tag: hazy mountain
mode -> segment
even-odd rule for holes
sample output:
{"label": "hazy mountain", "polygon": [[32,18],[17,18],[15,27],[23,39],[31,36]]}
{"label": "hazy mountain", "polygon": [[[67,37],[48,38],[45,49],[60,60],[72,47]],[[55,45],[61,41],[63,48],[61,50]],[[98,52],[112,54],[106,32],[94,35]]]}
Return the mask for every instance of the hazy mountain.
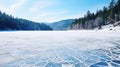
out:
{"label": "hazy mountain", "polygon": [[47,23],[49,26],[55,30],[64,30],[68,29],[70,25],[74,22],[74,19],[65,19],[67,20],[62,20],[57,22],[49,23]]}

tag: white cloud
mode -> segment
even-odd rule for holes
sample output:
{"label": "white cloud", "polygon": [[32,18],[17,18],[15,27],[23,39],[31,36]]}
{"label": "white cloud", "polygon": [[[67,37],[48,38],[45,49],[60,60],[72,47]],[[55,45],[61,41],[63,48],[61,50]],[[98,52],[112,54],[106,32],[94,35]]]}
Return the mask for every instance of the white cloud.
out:
{"label": "white cloud", "polygon": [[[39,21],[43,22],[41,21],[48,22],[48,21],[51,22],[54,20],[55,21],[57,20],[55,18],[59,16],[63,15],[69,11],[66,10],[62,10],[53,8],[55,9],[52,9],[52,7],[56,6],[59,2],[56,0],[40,0],[35,2],[34,2],[31,6],[29,10],[30,13],[33,14],[37,14],[33,16],[35,17],[30,19],[34,20],[32,21],[36,21],[41,22]],[[50,7],[52,11],[47,10],[49,9]]]}
{"label": "white cloud", "polygon": [[[67,13],[69,11],[63,10],[63,11],[59,11],[51,12],[41,12],[36,16],[33,18],[31,18],[35,21],[37,21],[40,22],[38,21],[45,22],[50,22],[57,21],[59,19],[55,17],[59,17]],[[53,20],[53,18],[54,18],[54,19]]]}
{"label": "white cloud", "polygon": [[[77,13],[75,14],[69,13],[72,12],[66,9],[60,9],[56,8],[56,9],[53,7],[58,6],[59,2],[58,0],[15,0],[10,4],[12,5],[6,6],[5,7],[6,3],[3,4],[5,5],[0,4],[0,9],[8,14],[10,14],[16,17],[16,16],[26,19],[38,22],[53,22],[65,19],[73,18],[77,18],[83,16],[84,13],[77,14]],[[22,12],[23,11],[25,12]]]}
{"label": "white cloud", "polygon": [[33,12],[32,13],[40,11],[49,7],[51,7],[57,4],[57,0],[38,0],[40,1],[35,1],[32,5],[29,10],[31,11],[29,12]]}
{"label": "white cloud", "polygon": [[[84,13],[76,14],[69,13],[72,12],[66,9],[59,9],[55,8],[57,9],[53,8],[54,6],[58,6],[58,4],[60,4],[58,0],[40,0],[35,2],[30,6],[29,11],[31,14],[35,14],[33,15],[35,16],[28,19],[38,22],[53,22],[65,19],[72,19],[80,17],[82,17]],[[49,9],[51,10],[48,10]]]}
{"label": "white cloud", "polygon": [[[15,0],[13,3],[7,6],[7,3],[2,4],[1,6],[0,4],[0,10],[2,10],[2,11],[7,13],[10,14],[15,15],[15,14],[17,10],[18,9],[23,6],[26,2],[28,0]],[[4,1],[6,2],[6,0]]]}
{"label": "white cloud", "polygon": [[[33,21],[36,21],[39,22],[40,20],[41,22],[55,22],[60,20],[64,20],[64,19],[75,19],[75,18],[79,18],[84,16],[84,12],[82,12],[78,14],[77,12],[76,14],[72,14],[72,13],[70,14],[69,11],[64,10],[64,11],[56,11],[56,12],[49,13],[49,12],[48,13],[47,12],[45,14],[43,13],[43,14],[40,14],[37,16],[34,17],[34,18],[32,18],[33,19]],[[46,14],[47,13],[47,14]]]}
{"label": "white cloud", "polygon": [[19,8],[26,3],[27,0],[17,0],[17,2],[13,4],[12,4],[10,8],[12,9],[10,10],[14,10],[14,11]]}

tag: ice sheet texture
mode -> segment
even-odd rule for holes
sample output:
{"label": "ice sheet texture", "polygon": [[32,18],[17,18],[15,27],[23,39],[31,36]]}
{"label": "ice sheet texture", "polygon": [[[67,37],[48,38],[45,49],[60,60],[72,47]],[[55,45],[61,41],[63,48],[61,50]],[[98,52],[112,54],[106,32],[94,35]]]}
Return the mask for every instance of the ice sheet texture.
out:
{"label": "ice sheet texture", "polygon": [[116,32],[112,31],[111,32],[107,31],[108,32],[102,31],[38,31],[34,32],[30,31],[19,31],[17,32],[0,32],[0,59],[3,59],[1,60],[0,61],[0,66],[3,67],[120,67],[120,32]]}

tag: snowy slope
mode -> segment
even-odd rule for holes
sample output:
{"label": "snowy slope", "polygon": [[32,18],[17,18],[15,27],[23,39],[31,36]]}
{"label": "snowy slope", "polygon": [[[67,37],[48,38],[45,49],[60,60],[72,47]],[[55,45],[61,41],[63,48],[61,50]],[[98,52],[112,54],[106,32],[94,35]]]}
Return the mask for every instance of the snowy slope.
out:
{"label": "snowy slope", "polygon": [[44,31],[42,32],[38,31],[34,32],[30,31],[20,31],[18,32],[0,32],[0,59],[3,59],[1,60],[0,61],[0,67],[108,67],[112,66],[119,67],[120,65],[119,61],[120,59],[119,48],[117,47],[120,47],[120,36],[120,32],[116,32],[112,31],[111,32],[107,31],[108,32],[99,31],[95,32],[97,31]]}
{"label": "snowy slope", "polygon": [[[101,28],[100,31],[120,31],[120,21],[116,22],[114,24],[110,24],[108,25],[102,26],[102,30]],[[94,29],[97,30],[99,28]]]}
{"label": "snowy slope", "polygon": [[115,26],[111,24],[105,26],[104,27],[103,25],[102,30],[107,31],[120,31],[120,26]]}

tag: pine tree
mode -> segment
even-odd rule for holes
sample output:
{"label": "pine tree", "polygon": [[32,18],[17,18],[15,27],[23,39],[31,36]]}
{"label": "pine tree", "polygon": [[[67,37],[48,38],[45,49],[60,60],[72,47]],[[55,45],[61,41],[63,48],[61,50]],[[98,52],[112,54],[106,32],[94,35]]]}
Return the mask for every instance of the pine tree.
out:
{"label": "pine tree", "polygon": [[109,7],[110,11],[109,9],[109,15],[110,19],[114,19],[115,18],[114,15],[114,10],[115,2],[116,1],[112,0]]}
{"label": "pine tree", "polygon": [[87,22],[89,20],[91,20],[91,12],[89,11],[87,11],[87,16],[86,14],[87,18]]}
{"label": "pine tree", "polygon": [[103,19],[104,25],[107,24],[108,13],[108,9],[109,8],[105,7],[103,9]]}
{"label": "pine tree", "polygon": [[117,5],[118,14],[120,15],[120,0],[118,0]]}

